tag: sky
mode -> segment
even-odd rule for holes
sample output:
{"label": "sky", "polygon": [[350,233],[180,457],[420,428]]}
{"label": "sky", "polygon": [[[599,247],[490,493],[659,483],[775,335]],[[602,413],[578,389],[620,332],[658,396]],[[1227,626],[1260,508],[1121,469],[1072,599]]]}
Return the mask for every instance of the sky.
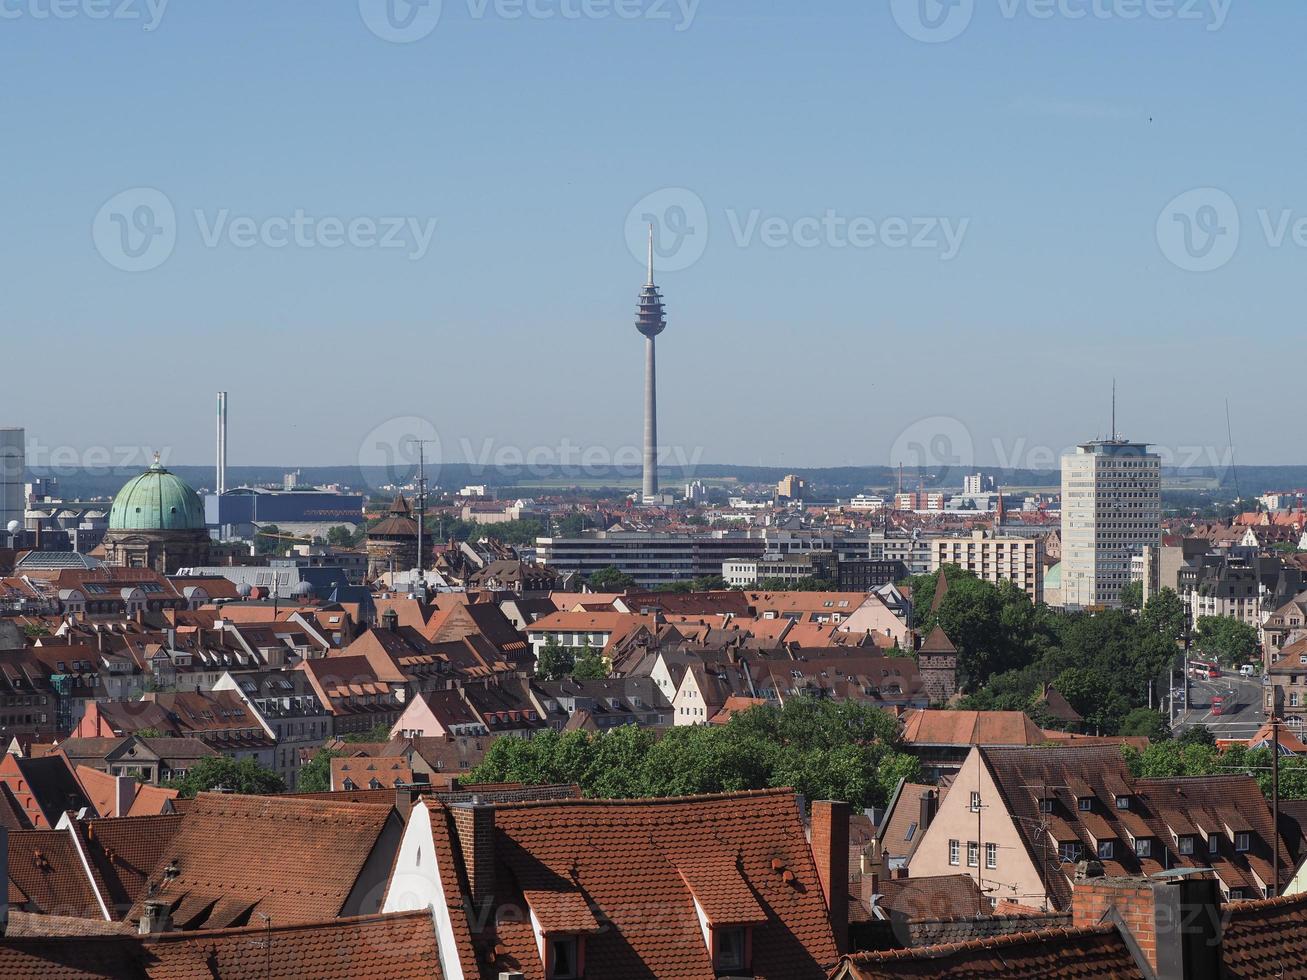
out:
{"label": "sky", "polygon": [[423,7],[400,0],[2,0],[0,13],[5,234],[0,235],[0,424],[27,427],[30,463],[49,453],[125,457],[160,448],[177,464],[212,461],[214,392],[230,392],[230,463],[292,466],[368,463],[414,434],[439,440],[432,452],[449,461],[630,461],[641,436],[643,342],[633,327],[647,219],[655,221],[669,327],[658,341],[660,432],[666,461],[797,467],[912,464],[1045,465],[1074,443],[1109,434],[1111,378],[1118,379],[1118,431],[1158,445],[1177,463],[1227,460],[1226,398],[1239,463],[1303,463],[1300,441],[1280,423],[1299,415],[1292,375],[1275,364],[1297,356],[1307,223],[1301,59],[1307,8],[1284,0],[837,0],[431,0]]}

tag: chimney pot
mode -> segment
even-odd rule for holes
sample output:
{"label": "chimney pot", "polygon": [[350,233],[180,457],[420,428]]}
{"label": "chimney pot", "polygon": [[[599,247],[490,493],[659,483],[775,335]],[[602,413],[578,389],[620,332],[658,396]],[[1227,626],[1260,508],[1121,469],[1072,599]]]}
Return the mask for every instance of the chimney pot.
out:
{"label": "chimney pot", "polygon": [[140,935],[155,935],[171,931],[170,907],[169,903],[156,900],[147,900],[144,904],[144,909],[139,922],[138,931]]}

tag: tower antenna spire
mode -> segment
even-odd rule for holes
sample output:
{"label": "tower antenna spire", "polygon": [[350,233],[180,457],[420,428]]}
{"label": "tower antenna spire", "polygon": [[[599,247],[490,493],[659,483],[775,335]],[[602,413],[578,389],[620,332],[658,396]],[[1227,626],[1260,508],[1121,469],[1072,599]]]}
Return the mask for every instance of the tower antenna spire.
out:
{"label": "tower antenna spire", "polygon": [[654,239],[655,231],[652,221],[649,225],[648,240],[648,276],[647,285],[654,286]]}
{"label": "tower antenna spire", "polygon": [[1113,442],[1117,439],[1116,410],[1116,379],[1113,377],[1112,393],[1111,428],[1110,438]]}

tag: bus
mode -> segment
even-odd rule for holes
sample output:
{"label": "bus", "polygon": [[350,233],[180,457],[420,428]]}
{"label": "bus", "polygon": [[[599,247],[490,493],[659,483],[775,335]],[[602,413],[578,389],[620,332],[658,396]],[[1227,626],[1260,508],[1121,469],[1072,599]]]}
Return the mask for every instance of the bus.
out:
{"label": "bus", "polygon": [[1219,665],[1214,662],[1210,662],[1195,660],[1189,661],[1189,668],[1191,675],[1199,679],[1212,680],[1219,678],[1221,675]]}

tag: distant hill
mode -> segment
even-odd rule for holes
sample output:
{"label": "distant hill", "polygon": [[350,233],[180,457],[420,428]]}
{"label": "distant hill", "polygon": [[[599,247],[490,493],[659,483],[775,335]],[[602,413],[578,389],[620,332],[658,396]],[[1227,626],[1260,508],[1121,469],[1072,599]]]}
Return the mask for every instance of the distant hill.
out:
{"label": "distant hill", "polygon": [[[772,484],[791,472],[804,478],[822,495],[847,496],[865,490],[891,490],[898,482],[898,470],[884,466],[817,468],[790,468],[702,464],[691,468],[665,467],[660,472],[665,485],[674,487],[694,479],[751,484]],[[528,475],[518,468],[449,463],[427,467],[432,485],[454,490],[466,485],[481,484],[502,488],[631,487],[638,483],[640,472],[631,468],[534,467]],[[1307,487],[1307,466],[1241,466],[1234,469],[1196,468],[1164,470],[1165,488],[1233,498],[1236,484],[1244,498],[1267,491]],[[338,484],[383,496],[385,485],[411,482],[416,471],[350,466],[299,467],[300,482],[313,485]],[[33,468],[31,476],[57,476],[62,496],[69,498],[110,496],[139,471],[135,469],[56,470]],[[1058,471],[975,468],[995,476],[1002,485],[1017,488],[1058,488],[1061,479]],[[229,485],[280,485],[288,467],[229,467]],[[904,486],[960,487],[963,468],[922,472],[904,470]],[[202,492],[214,484],[214,471],[212,466],[177,466],[169,468]]]}

